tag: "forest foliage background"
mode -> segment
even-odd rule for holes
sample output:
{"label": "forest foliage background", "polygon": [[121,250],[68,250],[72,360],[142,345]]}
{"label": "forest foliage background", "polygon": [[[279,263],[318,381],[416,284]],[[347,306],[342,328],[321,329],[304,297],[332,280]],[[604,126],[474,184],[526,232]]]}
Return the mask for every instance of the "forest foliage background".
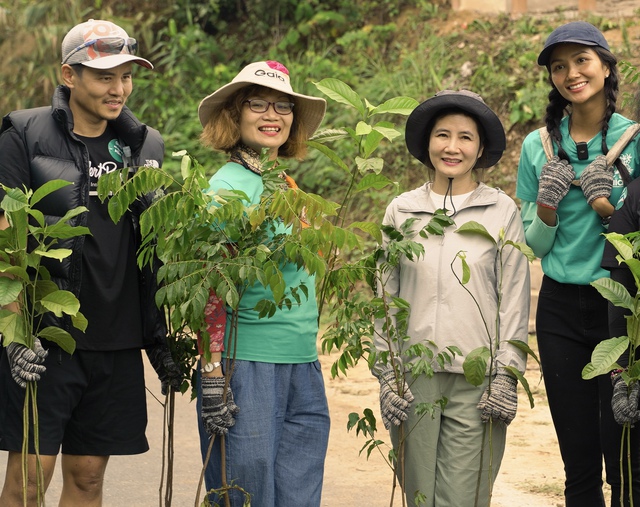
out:
{"label": "forest foliage background", "polygon": [[[201,129],[197,116],[199,100],[232,79],[242,66],[252,61],[275,59],[288,66],[295,91],[322,96],[313,84],[329,77],[340,79],[375,105],[402,94],[423,101],[441,88],[470,89],[481,94],[502,119],[508,135],[508,150],[500,163],[484,178],[513,196],[520,143],[526,133],[542,125],[548,89],[546,70],[537,66],[536,59],[547,35],[558,25],[575,18],[560,10],[546,16],[511,18],[506,15],[482,15],[452,11],[447,0],[224,0],[140,0],[136,2],[71,0],[8,0],[0,2],[0,36],[2,68],[0,75],[0,115],[18,109],[48,105],[59,78],[61,40],[70,27],[89,18],[110,19],[124,27],[141,45],[140,54],[154,63],[156,70],[135,69],[134,91],[127,103],[140,119],[161,131],[166,141],[165,166],[178,172],[179,160],[170,158],[173,152],[186,149],[213,172],[225,158],[202,147],[198,139]],[[611,19],[590,15],[583,17],[604,31],[625,72],[619,104],[623,113],[635,118],[635,91],[640,17]],[[396,188],[375,193],[355,206],[358,220],[379,220],[392,194],[415,187],[428,178],[422,166],[408,154],[402,138],[382,147],[386,176],[399,183]],[[289,169],[303,188],[333,200],[346,175],[313,149],[302,164],[291,163]],[[322,128],[356,126],[354,111],[330,100]],[[349,152],[353,148],[345,144],[336,148]],[[405,119],[389,118],[401,124]]]}

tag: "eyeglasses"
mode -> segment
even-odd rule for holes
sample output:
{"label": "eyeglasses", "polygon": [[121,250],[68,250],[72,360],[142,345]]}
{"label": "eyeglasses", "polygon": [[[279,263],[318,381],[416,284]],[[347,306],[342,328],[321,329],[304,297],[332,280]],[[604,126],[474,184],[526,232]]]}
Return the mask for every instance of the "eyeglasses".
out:
{"label": "eyeglasses", "polygon": [[129,54],[136,54],[138,46],[136,39],[132,38],[125,39],[120,37],[106,37],[104,38],[92,39],[77,47],[68,54],[62,63],[66,63],[74,54],[83,49],[94,45],[95,52],[107,55],[114,55],[122,53],[125,48]]}
{"label": "eyeglasses", "polygon": [[270,102],[266,100],[262,99],[252,99],[250,100],[245,100],[244,103],[248,103],[251,111],[258,113],[263,113],[267,111],[270,105],[274,105],[274,111],[281,115],[286,115],[291,114],[295,103],[283,101]]}

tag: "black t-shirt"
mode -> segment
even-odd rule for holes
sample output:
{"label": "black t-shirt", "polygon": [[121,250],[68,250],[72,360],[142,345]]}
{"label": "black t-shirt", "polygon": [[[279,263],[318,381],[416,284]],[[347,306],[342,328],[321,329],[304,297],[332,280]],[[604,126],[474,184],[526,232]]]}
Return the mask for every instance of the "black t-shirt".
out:
{"label": "black t-shirt", "polygon": [[116,225],[108,215],[108,200],[103,203],[97,197],[97,182],[100,176],[123,167],[120,145],[112,128],[108,128],[101,136],[93,138],[78,136],[89,149],[91,187],[88,208],[87,225],[92,235],[85,236],[82,260],[82,282],[79,296],[80,310],[89,321],[85,334],[73,328],[72,333],[78,348],[82,350],[117,350],[142,347],[142,329],[139,290],[139,273],[136,263],[135,238],[130,213],[125,214]]}

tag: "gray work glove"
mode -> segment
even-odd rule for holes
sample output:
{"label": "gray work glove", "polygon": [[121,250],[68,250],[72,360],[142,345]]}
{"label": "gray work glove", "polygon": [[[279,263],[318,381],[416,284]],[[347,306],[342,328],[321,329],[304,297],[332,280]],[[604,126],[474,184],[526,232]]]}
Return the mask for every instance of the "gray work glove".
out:
{"label": "gray work glove", "polygon": [[481,412],[481,421],[487,423],[490,419],[503,421],[508,426],[516,416],[517,404],[517,379],[507,374],[497,374],[496,376],[487,387],[481,397],[477,407]]}
{"label": "gray work glove", "polygon": [[538,194],[536,203],[544,207],[556,210],[561,200],[565,197],[568,192],[575,175],[573,168],[566,160],[562,160],[555,156],[545,164],[542,169],[539,182]]}
{"label": "gray work glove", "polygon": [[406,384],[402,398],[398,393],[395,374],[393,369],[388,369],[377,375],[380,385],[380,409],[383,422],[386,429],[390,429],[391,425],[398,426],[408,419],[409,404],[415,400],[409,388]]}
{"label": "gray work glove", "polygon": [[235,424],[235,420],[234,416],[239,413],[239,407],[235,404],[230,385],[227,389],[226,402],[224,401],[223,396],[225,381],[225,377],[201,377],[202,398],[201,417],[204,427],[208,434],[212,435],[226,435],[229,428]]}
{"label": "gray work glove", "polygon": [[12,342],[6,346],[6,350],[10,367],[12,377],[17,384],[22,388],[26,388],[27,382],[34,381],[39,381],[46,368],[43,364],[48,353],[42,346],[40,340],[34,336],[34,347],[32,349],[20,343]]}
{"label": "gray work glove", "polygon": [[610,198],[613,182],[613,167],[607,167],[606,157],[603,155],[598,155],[584,170],[580,177],[581,187],[589,205],[597,198],[601,197]]}
{"label": "gray work glove", "polygon": [[611,403],[614,418],[618,424],[623,425],[629,422],[632,426],[640,420],[639,399],[640,401],[640,383],[634,382],[629,388],[620,375],[614,380],[612,400]]}
{"label": "gray work glove", "polygon": [[174,361],[168,346],[166,343],[158,343],[146,349],[146,352],[150,362],[156,372],[161,383],[161,391],[162,395],[166,395],[170,388],[179,393],[181,386],[183,380],[181,370]]}

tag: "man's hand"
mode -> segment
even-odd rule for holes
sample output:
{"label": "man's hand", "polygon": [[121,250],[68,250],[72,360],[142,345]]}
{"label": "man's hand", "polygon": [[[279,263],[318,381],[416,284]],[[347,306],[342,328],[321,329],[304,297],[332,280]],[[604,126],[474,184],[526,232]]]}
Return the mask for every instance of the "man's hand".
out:
{"label": "man's hand", "polygon": [[166,395],[170,388],[179,393],[182,382],[182,374],[179,368],[174,361],[167,344],[163,343],[158,343],[146,349],[146,352],[151,364],[156,372],[161,383],[161,391],[162,395]]}
{"label": "man's hand", "polygon": [[40,340],[34,336],[34,346],[33,350],[22,344],[15,342],[11,342],[6,348],[8,358],[12,377],[17,384],[22,388],[26,388],[27,382],[34,381],[39,381],[46,368],[43,364],[48,353],[42,346]]}
{"label": "man's hand", "polygon": [[240,410],[234,401],[233,394],[230,386],[228,386],[226,396],[226,403],[223,396],[226,377],[205,377],[201,377],[202,399],[201,418],[206,431],[210,435],[226,435],[229,428],[235,424],[235,420],[234,416],[238,414]]}
{"label": "man's hand", "polygon": [[407,420],[410,403],[414,401],[414,397],[408,387],[409,386],[405,386],[403,397],[398,394],[395,375],[393,369],[388,369],[378,375],[378,379],[380,384],[380,410],[384,425],[386,429],[390,429],[392,425],[398,426]]}
{"label": "man's hand", "polygon": [[617,423],[621,425],[629,423],[633,425],[640,420],[640,411],[638,406],[640,397],[640,384],[636,381],[629,388],[620,375],[614,381],[612,400],[611,404],[614,417]]}
{"label": "man's hand", "polygon": [[572,166],[565,160],[555,156],[545,164],[542,169],[539,182],[538,195],[536,201],[537,204],[546,208],[556,210],[560,202],[567,194],[574,178],[575,178],[575,173]]}
{"label": "man's hand", "polygon": [[481,412],[481,420],[486,423],[491,419],[503,421],[507,426],[515,418],[517,407],[517,379],[507,374],[497,374],[491,383],[485,390],[481,397],[477,407]]}

